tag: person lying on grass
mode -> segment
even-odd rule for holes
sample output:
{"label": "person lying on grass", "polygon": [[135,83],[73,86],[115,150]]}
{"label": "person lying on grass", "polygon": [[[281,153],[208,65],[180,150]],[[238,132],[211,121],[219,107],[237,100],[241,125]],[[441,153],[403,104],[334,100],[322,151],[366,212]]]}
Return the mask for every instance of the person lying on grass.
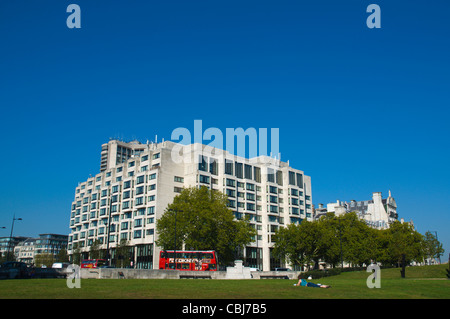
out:
{"label": "person lying on grass", "polygon": [[317,284],[309,282],[308,282],[304,279],[299,279],[298,283],[293,285],[296,286],[301,286],[312,287],[327,288],[331,288],[331,286],[327,285]]}

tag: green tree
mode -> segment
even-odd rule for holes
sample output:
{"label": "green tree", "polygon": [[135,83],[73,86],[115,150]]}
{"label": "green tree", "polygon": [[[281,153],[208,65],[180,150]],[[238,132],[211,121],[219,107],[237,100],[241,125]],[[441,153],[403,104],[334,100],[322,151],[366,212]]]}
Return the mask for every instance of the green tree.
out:
{"label": "green tree", "polygon": [[278,257],[295,267],[307,265],[308,267],[313,264],[316,269],[317,268],[319,261],[322,260],[328,248],[328,242],[329,234],[324,228],[322,223],[316,222],[310,222],[303,220],[300,225],[290,224],[286,227],[280,227],[277,231],[275,235],[274,254]]}
{"label": "green tree", "polygon": [[227,264],[232,262],[237,256],[238,251],[251,242],[256,233],[253,227],[249,224],[248,220],[235,220],[232,211],[227,207],[228,199],[223,193],[203,187],[199,188],[191,187],[183,190],[166,209],[163,215],[157,220],[157,227],[158,237],[157,244],[164,249],[174,249],[176,236],[176,249],[180,249],[184,246],[185,249],[197,250],[215,250],[219,257],[220,264]]}
{"label": "green tree", "polygon": [[63,248],[64,249],[61,249],[58,253],[56,257],[56,261],[59,262],[67,262],[69,261],[69,257],[67,253],[67,250]]}
{"label": "green tree", "polygon": [[378,231],[368,226],[364,221],[360,219],[355,212],[350,212],[341,217],[343,226],[342,237],[342,244],[345,249],[343,249],[343,258],[346,262],[355,266],[362,266],[362,264],[370,264],[372,260],[376,260],[379,254],[379,247],[377,237]]}
{"label": "green tree", "polygon": [[39,267],[46,266],[47,268],[51,268],[55,260],[53,255],[49,253],[44,253],[40,254],[36,254],[34,258],[34,263],[36,267]]}
{"label": "green tree", "polygon": [[131,261],[131,257],[129,244],[127,240],[122,238],[115,249],[116,265],[116,266],[120,266],[122,268],[130,265]]}
{"label": "green tree", "polygon": [[382,250],[380,260],[385,265],[387,264],[399,266],[401,262],[403,253],[405,256],[406,263],[413,261],[422,261],[424,254],[423,255],[424,249],[423,248],[424,244],[423,235],[414,230],[413,226],[407,223],[401,223],[397,221],[392,223],[388,229],[381,231],[381,238]]}
{"label": "green tree", "polygon": [[99,240],[97,239],[95,239],[90,247],[90,251],[89,256],[90,254],[90,259],[100,259],[101,257],[101,253],[100,246],[101,244]]}
{"label": "green tree", "polygon": [[72,263],[77,265],[81,265],[81,250],[76,243],[74,243],[73,247],[74,251],[73,249],[72,259]]}

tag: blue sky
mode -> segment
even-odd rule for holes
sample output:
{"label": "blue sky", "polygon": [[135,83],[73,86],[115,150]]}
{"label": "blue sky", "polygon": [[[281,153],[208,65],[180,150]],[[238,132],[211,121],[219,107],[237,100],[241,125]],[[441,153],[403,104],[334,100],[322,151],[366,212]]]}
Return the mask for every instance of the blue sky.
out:
{"label": "blue sky", "polygon": [[[9,236],[13,213],[24,219],[15,225],[14,235],[35,236],[40,233],[68,233],[70,207],[76,184],[99,172],[100,146],[111,137],[146,141],[155,137],[169,139],[172,131],[179,126],[193,130],[194,119],[202,120],[204,128],[279,128],[281,158],[312,177],[313,203],[328,203],[338,200],[370,200],[372,192],[381,191],[386,198],[389,189],[397,202],[400,217],[413,221],[420,232],[436,231],[447,252],[442,258],[447,261],[450,244],[448,202],[450,191],[449,93],[450,89],[450,25],[447,20],[450,7],[449,1],[351,1],[104,1],[18,1],[0,1],[0,74],[1,142],[0,227],[0,236]],[[67,5],[77,3],[81,9],[81,29],[70,29],[66,27]],[[372,2],[381,7],[381,29],[368,29],[366,8]]]}

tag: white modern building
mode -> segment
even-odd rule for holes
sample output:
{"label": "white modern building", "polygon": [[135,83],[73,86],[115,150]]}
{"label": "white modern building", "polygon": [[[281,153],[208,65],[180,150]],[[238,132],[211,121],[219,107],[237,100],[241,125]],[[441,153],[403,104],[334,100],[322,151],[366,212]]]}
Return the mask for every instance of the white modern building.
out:
{"label": "white modern building", "polygon": [[101,248],[110,250],[114,262],[114,249],[121,239],[126,239],[131,247],[131,255],[136,268],[157,269],[160,249],[155,243],[157,239],[156,222],[162,215],[175,196],[185,187],[198,187],[203,186],[221,191],[229,197],[229,207],[234,213],[237,219],[248,217],[258,233],[253,242],[243,251],[246,265],[267,271],[281,266],[280,261],[272,257],[273,235],[277,229],[291,223],[300,223],[303,219],[312,220],[311,179],[300,170],[290,167],[288,162],[276,161],[266,155],[248,159],[232,155],[226,151],[217,149],[212,150],[201,144],[182,145],[168,141],[160,143],[126,143],[114,140],[106,144],[102,145],[101,172],[76,186],[70,217],[70,229],[68,249],[69,256],[79,247],[83,258],[88,258],[90,247],[95,240],[101,241]]}

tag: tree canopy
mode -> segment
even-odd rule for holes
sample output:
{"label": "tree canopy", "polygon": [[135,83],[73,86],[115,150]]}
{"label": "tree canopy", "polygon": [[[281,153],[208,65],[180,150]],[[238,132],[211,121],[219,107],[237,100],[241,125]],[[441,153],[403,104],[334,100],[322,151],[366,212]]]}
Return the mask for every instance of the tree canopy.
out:
{"label": "tree canopy", "polygon": [[374,261],[380,262],[385,265],[399,265],[403,254],[407,262],[415,261],[422,262],[424,256],[437,256],[441,250],[438,242],[429,235],[428,241],[408,223],[394,222],[388,229],[378,230],[370,227],[354,213],[350,213],[337,217],[332,212],[320,219],[312,222],[303,221],[298,225],[291,224],[284,228],[280,228],[276,234],[276,241],[274,245],[274,253],[279,257],[284,259],[294,266],[312,265],[317,266],[319,261],[335,266],[343,262],[356,266],[367,265]]}
{"label": "tree canopy", "polygon": [[227,207],[228,199],[223,193],[203,187],[199,188],[192,187],[186,188],[169,204],[164,213],[157,221],[157,231],[158,235],[157,244],[164,249],[179,249],[200,250],[215,250],[219,257],[219,261],[222,265],[230,263],[237,258],[238,251],[251,242],[256,233],[254,229],[247,220],[235,220],[233,212]]}

